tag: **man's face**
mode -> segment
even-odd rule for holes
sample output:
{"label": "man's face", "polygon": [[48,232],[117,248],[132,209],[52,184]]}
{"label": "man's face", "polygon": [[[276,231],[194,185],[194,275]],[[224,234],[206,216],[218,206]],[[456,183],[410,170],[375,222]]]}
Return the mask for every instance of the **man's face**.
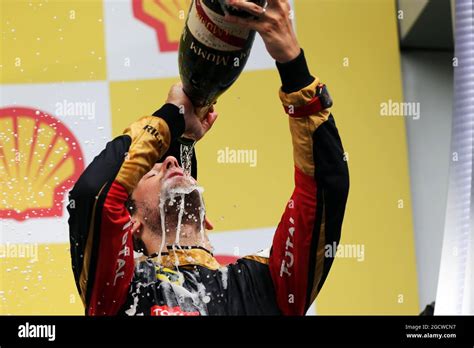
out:
{"label": "man's face", "polygon": [[195,217],[199,218],[200,200],[200,192],[197,191],[197,182],[190,175],[186,175],[176,159],[170,155],[163,163],[158,163],[147,173],[142,178],[139,182],[132,195],[137,207],[137,217],[139,218],[153,230],[161,228],[160,223],[160,199],[165,200],[164,208],[166,216],[167,226],[170,221],[176,223],[177,213],[179,208],[181,196],[178,192],[190,192],[185,198],[186,205],[185,210],[187,215],[191,214]]}

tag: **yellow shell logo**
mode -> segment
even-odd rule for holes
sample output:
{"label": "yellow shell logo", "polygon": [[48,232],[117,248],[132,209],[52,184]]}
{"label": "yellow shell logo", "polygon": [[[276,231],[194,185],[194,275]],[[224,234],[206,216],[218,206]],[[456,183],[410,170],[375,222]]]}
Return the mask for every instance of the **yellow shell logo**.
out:
{"label": "yellow shell logo", "polygon": [[0,108],[0,218],[7,218],[19,220],[34,218],[62,216],[66,190],[71,188],[84,169],[84,164],[82,152],[76,139],[69,129],[57,119],[39,110],[21,107]]}
{"label": "yellow shell logo", "polygon": [[192,0],[132,0],[133,13],[136,18],[155,30],[160,51],[165,52],[172,52],[178,50],[180,37],[184,26],[184,22]]}

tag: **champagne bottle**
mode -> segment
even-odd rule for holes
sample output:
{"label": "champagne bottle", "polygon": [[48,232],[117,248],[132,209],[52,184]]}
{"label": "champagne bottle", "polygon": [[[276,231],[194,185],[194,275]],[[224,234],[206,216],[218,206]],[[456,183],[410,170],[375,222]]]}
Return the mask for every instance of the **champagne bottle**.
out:
{"label": "champagne bottle", "polygon": [[[246,29],[233,23],[225,21],[224,16],[226,12],[234,16],[249,17],[248,13],[238,10],[227,5],[225,0],[193,0],[180,41],[179,54],[179,69],[184,91],[196,107],[206,109],[216,102],[217,98],[235,82],[246,65],[255,37],[255,31]],[[265,4],[265,0],[249,0],[261,6]]]}

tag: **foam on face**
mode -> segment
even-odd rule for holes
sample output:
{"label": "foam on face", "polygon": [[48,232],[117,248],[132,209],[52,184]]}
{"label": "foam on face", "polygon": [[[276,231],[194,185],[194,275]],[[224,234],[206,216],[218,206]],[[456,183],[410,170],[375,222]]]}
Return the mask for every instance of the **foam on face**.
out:
{"label": "foam on face", "polygon": [[[202,196],[204,190],[202,187],[195,185],[185,187],[177,187],[167,190],[163,190],[160,199],[159,205],[162,233],[162,237],[160,249],[158,257],[158,262],[161,263],[161,255],[166,243],[166,221],[165,204],[172,206],[177,203],[176,198],[180,197],[181,199],[179,207],[175,241],[173,244],[173,251],[176,246],[181,249],[180,242],[180,237],[182,226],[182,218],[186,213],[185,196],[197,190],[200,201],[199,214],[200,212],[200,225],[201,241],[204,245],[204,225],[205,209]],[[176,266],[179,266],[178,258],[176,256]],[[193,215],[190,212],[189,215]]]}
{"label": "foam on face", "polygon": [[[177,268],[179,265],[179,261],[176,253],[175,246],[182,250],[180,243],[180,237],[182,225],[182,217],[186,214],[185,201],[185,196],[196,190],[199,196],[200,202],[199,212],[200,218],[200,225],[201,243],[204,244],[204,225],[205,209],[202,196],[203,188],[196,185],[192,185],[187,187],[177,187],[167,190],[163,190],[160,200],[159,206],[160,212],[162,235],[161,245],[158,258],[158,262],[161,262],[161,255],[166,243],[166,225],[165,202],[169,200],[169,205],[171,206],[177,203],[175,198],[179,195],[181,199],[180,205],[179,207],[175,241],[172,246],[175,256],[175,264]],[[190,176],[191,173],[193,150],[196,143],[195,141],[189,144],[180,144],[180,158],[185,176]],[[193,216],[192,212],[186,215]]]}

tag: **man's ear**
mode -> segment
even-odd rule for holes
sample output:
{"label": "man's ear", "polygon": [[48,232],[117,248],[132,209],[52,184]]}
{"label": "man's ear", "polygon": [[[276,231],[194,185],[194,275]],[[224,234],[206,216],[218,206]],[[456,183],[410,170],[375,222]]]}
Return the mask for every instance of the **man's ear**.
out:
{"label": "man's ear", "polygon": [[206,215],[204,223],[206,231],[207,230],[213,230],[214,228],[214,227],[212,223],[207,217]]}
{"label": "man's ear", "polygon": [[147,256],[147,253],[145,245],[142,239],[143,231],[143,226],[142,222],[138,219],[136,218],[132,218],[131,223],[132,221],[132,226],[131,230],[132,234],[133,246],[135,252],[142,253]]}
{"label": "man's ear", "polygon": [[132,222],[132,227],[131,231],[134,238],[141,238],[141,236],[143,232],[143,226],[142,222],[138,219],[134,217],[132,217],[131,224]]}

